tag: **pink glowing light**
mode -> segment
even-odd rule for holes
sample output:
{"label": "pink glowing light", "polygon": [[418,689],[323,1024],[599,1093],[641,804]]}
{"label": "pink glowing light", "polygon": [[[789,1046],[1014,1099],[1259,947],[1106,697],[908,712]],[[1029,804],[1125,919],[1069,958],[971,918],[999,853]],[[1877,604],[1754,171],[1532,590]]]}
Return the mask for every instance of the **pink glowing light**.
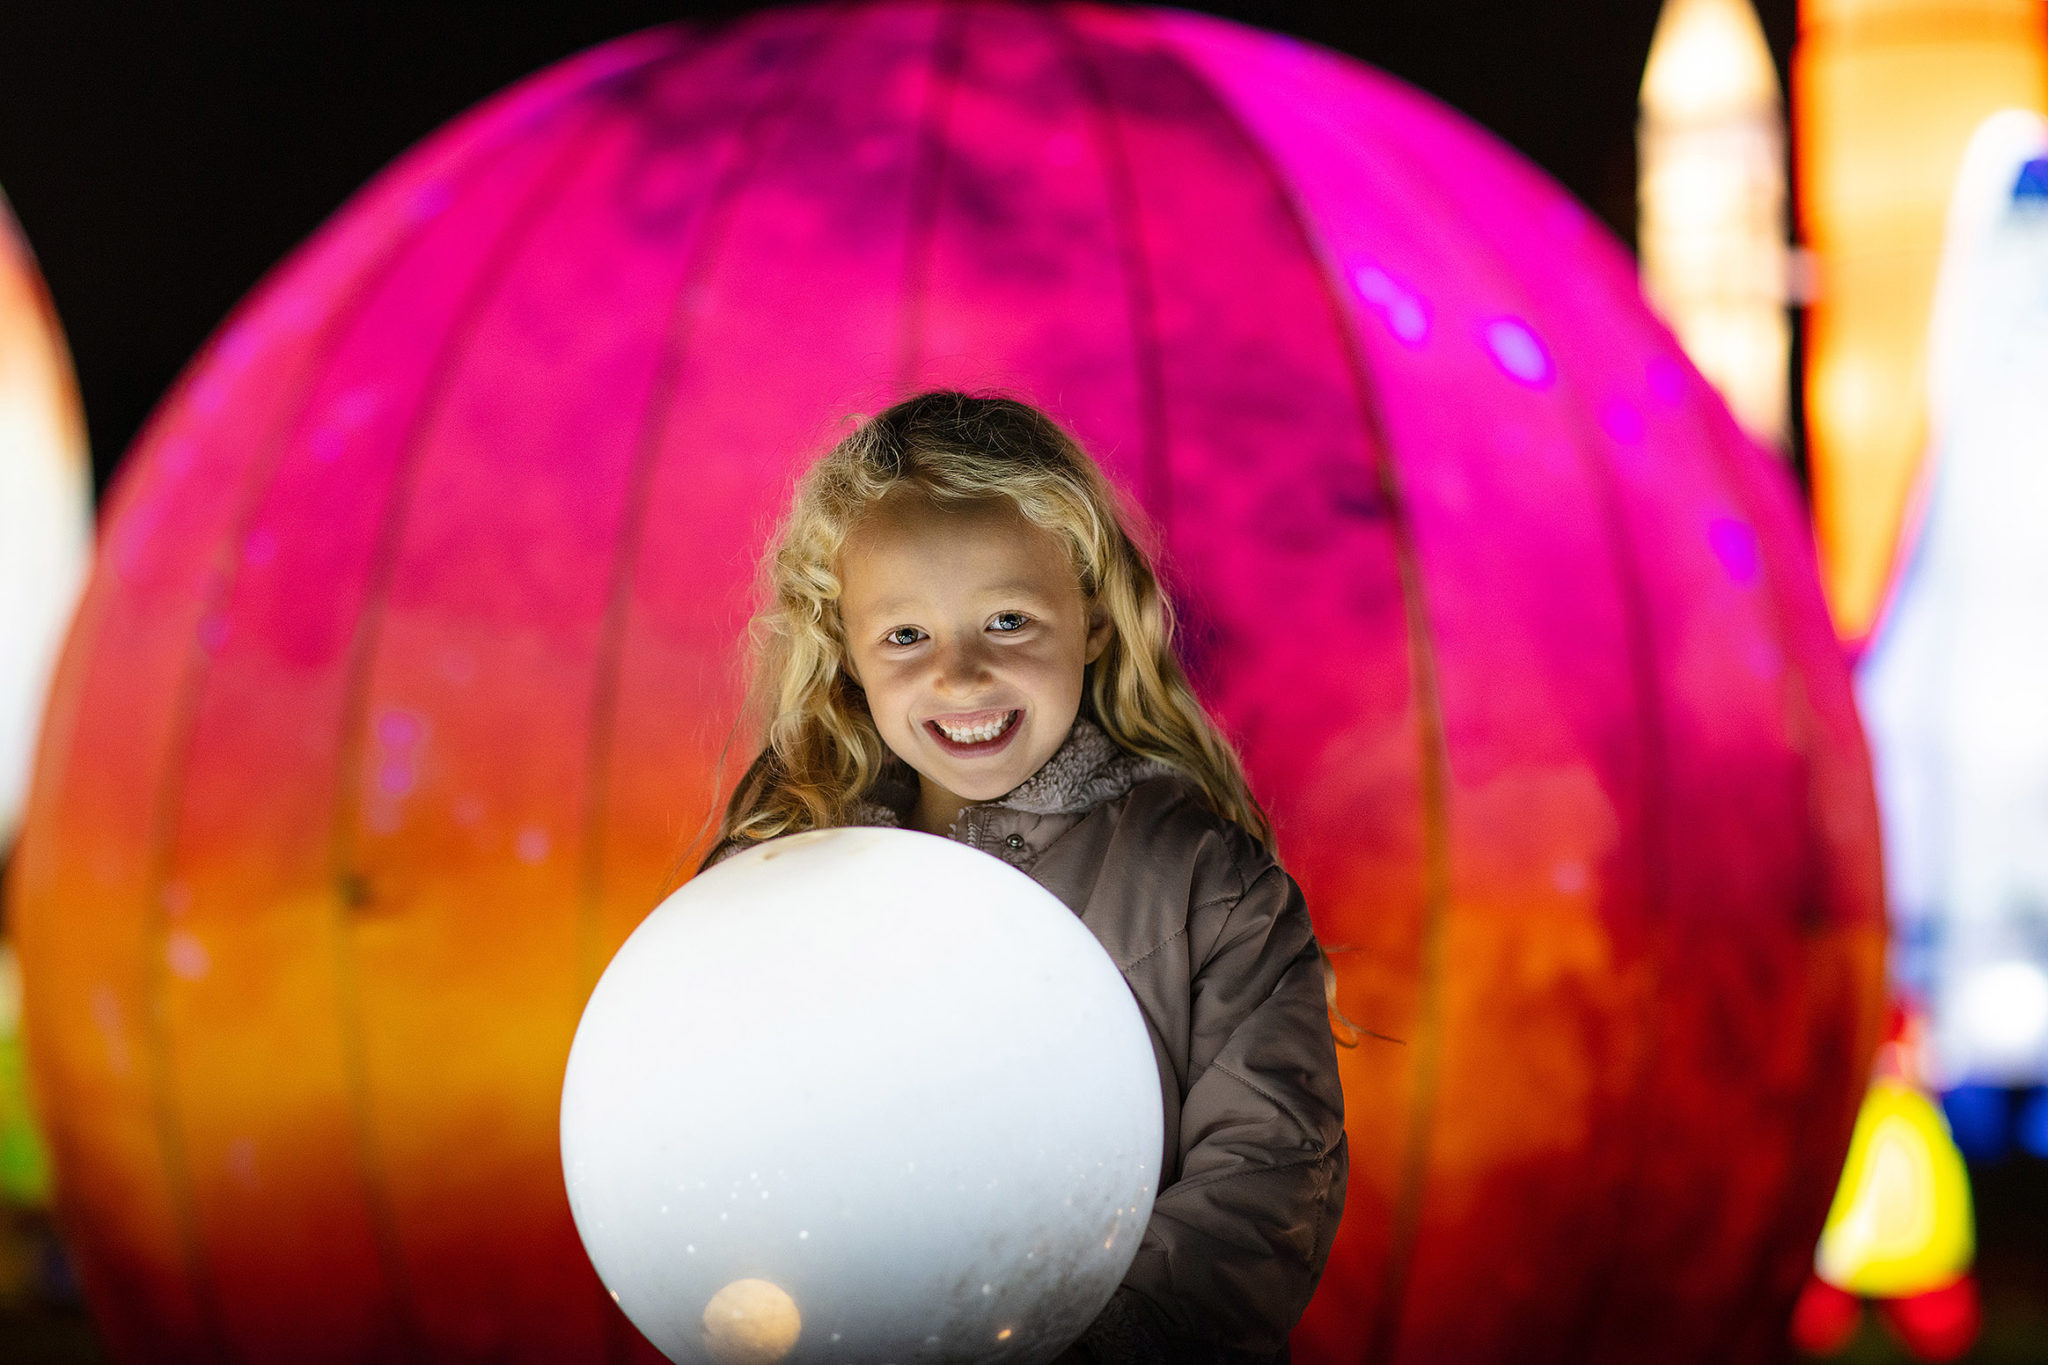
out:
{"label": "pink glowing light", "polygon": [[1426,302],[1407,287],[1396,281],[1377,265],[1367,264],[1356,268],[1353,277],[1358,293],[1394,336],[1409,346],[1419,346],[1427,339],[1429,332],[1429,316]]}
{"label": "pink glowing light", "polygon": [[1481,333],[1485,346],[1500,369],[1518,382],[1535,389],[1548,388],[1555,378],[1549,353],[1541,341],[1527,324],[1516,318],[1501,318],[1484,323]]}

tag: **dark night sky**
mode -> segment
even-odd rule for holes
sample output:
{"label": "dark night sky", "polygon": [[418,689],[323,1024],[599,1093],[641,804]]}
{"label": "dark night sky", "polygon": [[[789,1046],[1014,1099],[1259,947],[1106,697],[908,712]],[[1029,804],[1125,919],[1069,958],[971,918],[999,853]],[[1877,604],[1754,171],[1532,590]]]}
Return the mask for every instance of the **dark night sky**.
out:
{"label": "dark night sky", "polygon": [[[360,3],[230,0],[186,5],[26,0],[0,16],[0,179],[39,257],[74,350],[102,479],[179,369],[238,299],[354,190],[408,145],[483,96],[582,47],[668,19],[754,8],[638,0]],[[1559,178],[1627,239],[1633,228],[1635,95],[1659,0],[1354,0],[1338,7],[1212,3],[1187,6],[1304,37],[1365,59],[1422,87],[1493,129]],[[1793,34],[1793,0],[1759,0],[1782,72]]]}

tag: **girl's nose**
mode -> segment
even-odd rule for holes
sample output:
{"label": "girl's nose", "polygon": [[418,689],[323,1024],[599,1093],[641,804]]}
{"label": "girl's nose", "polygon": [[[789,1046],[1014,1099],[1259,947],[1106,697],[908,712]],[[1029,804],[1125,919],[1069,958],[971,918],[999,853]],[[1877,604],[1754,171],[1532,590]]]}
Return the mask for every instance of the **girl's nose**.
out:
{"label": "girl's nose", "polygon": [[979,639],[942,645],[936,652],[937,682],[942,689],[961,692],[970,690],[982,684],[989,677],[988,652]]}

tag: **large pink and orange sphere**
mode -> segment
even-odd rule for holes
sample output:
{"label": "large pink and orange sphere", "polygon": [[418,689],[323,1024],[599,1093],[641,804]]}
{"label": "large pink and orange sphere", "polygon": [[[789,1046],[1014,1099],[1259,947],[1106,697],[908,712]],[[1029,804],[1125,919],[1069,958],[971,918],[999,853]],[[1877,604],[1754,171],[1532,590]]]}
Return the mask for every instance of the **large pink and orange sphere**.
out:
{"label": "large pink and orange sphere", "polygon": [[1353,1169],[1337,1247],[1293,1347],[1298,1361],[1730,1361],[1774,1356],[1834,1182],[1872,1041],[1882,931],[1870,778],[1796,498],[1642,307],[1628,256],[1560,189],[1464,120],[1371,69],[1304,45],[1171,10],[891,0],[763,13],[716,29],[663,28],[600,48],[533,78],[409,153],[273,274],[197,359],[130,455],[89,595],[63,664],[16,883],[32,1039],[66,1225],[104,1335],[124,1361],[593,1361],[645,1356],[590,1274],[571,1225],[554,1148],[561,1070],[579,1009],[606,955],[656,902],[753,742],[733,729],[754,561],[799,465],[857,414],[934,384],[1002,389],[1065,420],[1157,524],[1198,690],[1240,745],[1338,967],[1340,1008],[1375,1034],[1342,1053]]}

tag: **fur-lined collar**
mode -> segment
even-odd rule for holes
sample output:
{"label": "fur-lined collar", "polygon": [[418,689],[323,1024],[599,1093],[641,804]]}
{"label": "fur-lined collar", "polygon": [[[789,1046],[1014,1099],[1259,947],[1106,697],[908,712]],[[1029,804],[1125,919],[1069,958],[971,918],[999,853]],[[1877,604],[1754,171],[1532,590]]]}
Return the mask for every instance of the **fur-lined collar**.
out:
{"label": "fur-lined collar", "polygon": [[[1095,723],[1078,715],[1066,739],[1038,770],[1007,794],[984,804],[1040,815],[1078,814],[1121,795],[1140,782],[1178,771],[1161,760],[1142,758],[1123,749]],[[916,772],[900,759],[893,759],[872,790],[872,799],[856,804],[849,823],[864,825],[905,826],[919,790]]]}

